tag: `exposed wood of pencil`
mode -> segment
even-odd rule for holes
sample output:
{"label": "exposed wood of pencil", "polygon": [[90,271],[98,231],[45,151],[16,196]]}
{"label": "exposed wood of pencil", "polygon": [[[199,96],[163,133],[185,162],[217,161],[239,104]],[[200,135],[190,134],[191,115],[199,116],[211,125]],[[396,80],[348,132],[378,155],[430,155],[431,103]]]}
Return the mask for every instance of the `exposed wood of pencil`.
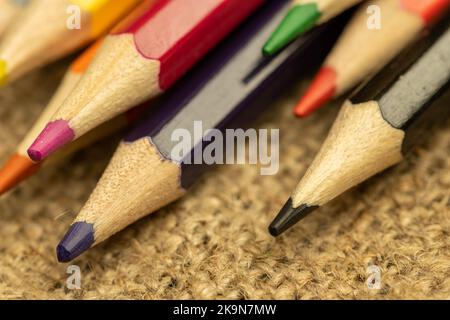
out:
{"label": "exposed wood of pencil", "polygon": [[373,101],[356,106],[347,101],[341,111],[319,153],[292,195],[293,207],[298,207],[303,204],[311,206],[320,206],[330,201],[348,189],[356,185],[377,173],[401,161],[403,157],[401,150],[404,134],[402,130],[394,128],[384,120],[377,103]]}
{"label": "exposed wood of pencil", "polygon": [[13,18],[17,16],[21,9],[21,6],[18,4],[14,4],[14,1],[8,0],[0,0],[0,35],[4,32],[7,27],[11,22]]}
{"label": "exposed wood of pencil", "polygon": [[[326,33],[328,37],[337,37],[336,24],[321,28],[295,43],[273,59],[261,60],[260,49],[267,36],[289,7],[286,0],[270,3],[254,17],[237,33],[223,44],[223,48],[208,58],[195,70],[184,78],[143,123],[137,126],[125,139],[114,156],[102,179],[79,216],[69,229],[56,249],[59,262],[66,262],[72,260],[90,248],[136,220],[181,197],[184,193],[209,166],[194,165],[190,160],[198,149],[193,146],[180,155],[172,153],[176,144],[171,137],[175,129],[193,130],[195,121],[202,121],[202,128],[222,130],[245,126],[269,105],[266,101],[286,83],[290,83],[297,73],[290,66],[300,61],[306,66],[310,57],[307,53],[316,38]],[[325,44],[323,50],[317,49],[316,55],[325,54]],[[204,134],[196,137],[195,147],[200,138],[207,138]],[[207,144],[203,144],[202,149],[207,148]],[[265,101],[263,105],[257,102]]]}
{"label": "exposed wood of pencil", "polygon": [[318,8],[321,13],[318,23],[322,23],[327,21],[334,17],[345,9],[350,7],[363,0],[313,0],[315,1],[308,0],[297,0],[293,3],[298,4],[316,3]]}
{"label": "exposed wood of pencil", "polygon": [[377,0],[369,3],[379,6],[381,14],[381,29],[370,30],[367,25],[368,21],[367,6],[363,5],[353,18],[341,37],[330,55],[327,59],[324,65],[334,69],[337,75],[336,88],[334,96],[338,96],[350,89],[368,75],[384,66],[395,54],[399,52],[410,43],[418,36],[424,25],[424,23],[420,16],[405,10],[400,6],[400,1],[386,0]]}
{"label": "exposed wood of pencil", "polygon": [[62,81],[60,85],[48,104],[37,120],[33,126],[28,132],[17,148],[17,153],[25,157],[28,157],[27,153],[27,149],[34,140],[36,136],[44,128],[48,121],[57,110],[68,95],[73,89],[76,85],[80,78],[80,75],[71,72],[67,72]]}
{"label": "exposed wood of pencil", "polygon": [[[91,129],[124,112],[131,106],[135,106],[162,92],[159,85],[160,61],[144,58],[135,48],[133,34],[122,34],[106,38],[96,57],[84,76],[75,88],[73,92],[55,114],[52,118],[56,120],[67,120],[74,131],[76,137],[83,135]],[[102,94],[97,94],[100,87]]]}
{"label": "exposed wood of pencil", "polygon": [[180,187],[180,177],[181,173],[179,165],[162,157],[160,153],[147,137],[132,143],[121,143],[92,195],[77,217],[75,222],[85,222],[94,224],[95,234],[95,244],[104,240],[149,213],[153,212],[182,196],[186,191]]}
{"label": "exposed wood of pencil", "polygon": [[53,154],[41,164],[44,166],[50,166],[59,163],[65,159],[79,151],[84,149],[89,146],[101,140],[109,137],[115,133],[119,132],[131,124],[127,119],[126,115],[119,115],[114,118],[106,122],[92,130],[79,139],[76,140],[65,146]]}
{"label": "exposed wood of pencil", "polygon": [[76,30],[68,30],[66,23],[68,17],[66,13],[67,8],[72,2],[64,0],[52,1],[51,6],[45,1],[33,0],[21,14],[5,35],[0,44],[0,60],[6,61],[6,73],[9,82],[40,66],[66,54],[90,40],[90,22],[89,15],[83,13],[81,21],[83,28]]}
{"label": "exposed wood of pencil", "polygon": [[128,125],[129,121],[126,115],[120,115],[96,128],[80,138],[67,145],[52,155],[43,162],[39,163],[35,163],[28,157],[26,149],[36,136],[43,128],[79,79],[81,74],[71,73],[67,73],[62,83],[48,105],[30,130],[16,149],[16,153],[10,158],[0,170],[0,195],[10,190],[26,179],[36,173],[40,168],[55,165],[76,152],[90,145],[96,141],[100,140],[122,129]]}
{"label": "exposed wood of pencil", "polygon": [[98,41],[85,50],[70,66],[59,86],[48,104],[40,115],[38,119],[19,145],[16,151],[20,156],[28,157],[27,149],[34,140],[37,135],[43,130],[45,126],[73,90],[83,75],[95,56],[102,43],[102,39]]}

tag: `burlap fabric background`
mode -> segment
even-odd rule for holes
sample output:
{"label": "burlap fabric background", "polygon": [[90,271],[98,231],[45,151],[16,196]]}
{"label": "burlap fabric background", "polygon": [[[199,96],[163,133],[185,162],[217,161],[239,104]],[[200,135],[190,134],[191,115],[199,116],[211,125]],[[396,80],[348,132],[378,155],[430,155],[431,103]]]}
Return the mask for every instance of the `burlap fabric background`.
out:
{"label": "burlap fabric background", "polygon": [[[0,298],[81,299],[187,299],[214,298],[249,299],[272,298],[280,299],[353,298],[450,298],[450,120],[445,128],[436,131],[402,164],[378,176],[335,201],[312,215],[276,241],[265,230],[312,160],[336,115],[337,108],[328,108],[301,122],[291,116],[291,108],[299,93],[293,90],[276,102],[277,106],[258,123],[259,127],[281,128],[281,168],[277,176],[260,176],[256,166],[225,166],[212,170],[181,200],[133,225],[75,261],[82,269],[82,290],[74,291],[66,289],[66,265],[56,263],[55,246],[88,196],[107,163],[118,137],[85,150],[58,167],[45,170],[0,200]],[[4,162],[50,97],[67,66],[66,62],[51,66],[0,92],[0,161]],[[372,263],[382,269],[382,290],[369,290],[365,282],[367,277],[366,269]]]}

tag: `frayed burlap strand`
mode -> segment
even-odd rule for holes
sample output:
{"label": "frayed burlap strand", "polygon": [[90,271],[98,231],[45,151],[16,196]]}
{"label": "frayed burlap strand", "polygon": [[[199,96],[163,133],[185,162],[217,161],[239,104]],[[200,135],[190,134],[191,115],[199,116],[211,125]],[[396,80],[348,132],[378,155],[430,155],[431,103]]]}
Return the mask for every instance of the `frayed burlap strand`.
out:
{"label": "frayed burlap strand", "polygon": [[[49,168],[0,200],[0,298],[19,299],[101,299],[259,299],[264,298],[287,299],[363,299],[450,298],[450,120],[443,129],[434,131],[432,136],[404,162],[356,188],[315,213],[277,240],[268,235],[267,226],[288,197],[318,150],[337,112],[337,105],[325,109],[305,120],[295,119],[290,112],[300,92],[294,90],[276,103],[277,107],[260,122],[259,127],[281,128],[281,168],[277,176],[260,176],[258,168],[251,166],[224,166],[210,171],[182,200],[135,224],[75,261],[82,271],[82,290],[66,289],[67,265],[57,264],[55,257],[55,246],[88,196],[106,165],[116,140],[89,148],[57,168]],[[0,161],[5,161],[50,96],[63,72],[65,64],[61,63],[34,74],[0,93]],[[373,263],[382,270],[381,290],[368,290],[366,268]]]}

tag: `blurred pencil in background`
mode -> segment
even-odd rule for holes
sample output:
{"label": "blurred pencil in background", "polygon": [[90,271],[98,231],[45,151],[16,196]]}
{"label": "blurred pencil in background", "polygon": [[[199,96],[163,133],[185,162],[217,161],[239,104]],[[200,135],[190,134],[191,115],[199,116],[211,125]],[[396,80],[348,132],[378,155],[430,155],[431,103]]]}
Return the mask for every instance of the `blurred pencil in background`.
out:
{"label": "blurred pencil in background", "polygon": [[8,26],[25,6],[27,4],[28,0],[0,0],[0,36],[1,36]]}
{"label": "blurred pencil in background", "polygon": [[[19,14],[0,41],[0,86],[12,82],[33,70],[64,56],[94,40],[106,32],[126,14],[142,1],[139,0],[31,0],[27,7]],[[76,26],[78,12],[80,8],[79,26]],[[71,20],[75,24],[71,26]]]}
{"label": "blurred pencil in background", "polygon": [[[332,99],[340,96],[357,85],[368,76],[380,69],[420,35],[423,30],[446,13],[450,4],[450,0],[377,0],[364,3],[349,24],[333,50],[328,57],[307,91],[295,109],[295,114],[300,117],[307,116]],[[380,8],[380,28],[371,29],[368,25],[369,16],[366,9],[371,5]]]}

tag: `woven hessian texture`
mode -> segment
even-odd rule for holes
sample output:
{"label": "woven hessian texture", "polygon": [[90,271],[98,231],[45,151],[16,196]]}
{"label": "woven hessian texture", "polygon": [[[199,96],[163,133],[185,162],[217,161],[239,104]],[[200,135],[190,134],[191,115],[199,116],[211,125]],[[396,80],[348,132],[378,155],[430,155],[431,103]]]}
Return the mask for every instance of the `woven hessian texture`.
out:
{"label": "woven hessian texture", "polygon": [[[318,150],[337,112],[337,105],[326,108],[306,120],[294,119],[291,110],[301,91],[291,89],[259,123],[260,128],[281,128],[280,170],[277,176],[260,176],[257,166],[224,166],[211,171],[181,200],[129,227],[75,261],[82,271],[82,290],[66,289],[66,265],[56,263],[55,246],[94,187],[108,161],[118,137],[85,150],[59,166],[46,169],[0,200],[0,298],[78,299],[210,299],[257,299],[264,298],[287,299],[363,299],[450,298],[450,125],[449,120],[443,128],[436,130],[406,161],[363,184],[312,215],[277,240],[268,235],[267,227],[286,200]],[[36,73],[0,92],[0,161],[4,162],[47,102],[64,71],[66,63],[59,63]],[[376,264],[382,271],[380,290],[369,290],[366,284],[367,266]]]}

